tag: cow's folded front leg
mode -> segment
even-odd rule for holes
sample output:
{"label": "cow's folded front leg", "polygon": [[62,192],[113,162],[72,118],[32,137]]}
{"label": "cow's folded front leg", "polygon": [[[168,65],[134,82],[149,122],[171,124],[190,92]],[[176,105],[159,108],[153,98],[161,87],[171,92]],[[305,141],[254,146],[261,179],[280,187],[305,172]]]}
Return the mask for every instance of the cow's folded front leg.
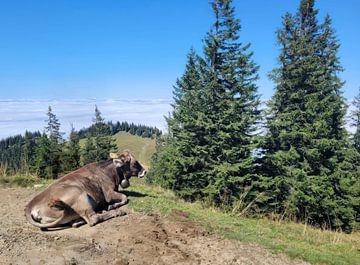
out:
{"label": "cow's folded front leg", "polygon": [[107,194],[106,200],[109,205],[108,204],[107,210],[109,211],[116,208],[120,207],[126,204],[127,204],[128,201],[127,196],[121,193],[113,191],[112,191]]}
{"label": "cow's folded front leg", "polygon": [[115,217],[122,216],[126,215],[127,213],[119,209],[115,209],[113,210],[101,213],[99,213],[95,214],[90,217],[91,222],[88,224],[91,226],[97,225],[96,224],[110,219]]}

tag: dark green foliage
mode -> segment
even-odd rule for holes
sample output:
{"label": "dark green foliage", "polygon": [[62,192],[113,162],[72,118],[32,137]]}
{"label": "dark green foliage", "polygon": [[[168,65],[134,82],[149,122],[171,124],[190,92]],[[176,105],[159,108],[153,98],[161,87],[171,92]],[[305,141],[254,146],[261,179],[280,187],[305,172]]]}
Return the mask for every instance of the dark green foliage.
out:
{"label": "dark green foliage", "polygon": [[22,146],[22,151],[21,153],[23,166],[22,167],[24,172],[28,174],[34,170],[35,166],[35,154],[36,144],[36,140],[33,133],[26,131],[25,134],[24,138],[24,142]]}
{"label": "dark green foliage", "polygon": [[53,170],[50,164],[50,159],[49,155],[50,151],[49,149],[50,145],[50,141],[46,134],[45,133],[39,137],[38,137],[36,141],[35,162],[36,175],[41,178],[48,178],[52,177]]}
{"label": "dark green foliage", "polygon": [[184,75],[178,80],[174,90],[173,114],[167,120],[169,128],[169,137],[154,159],[153,169],[159,176],[157,182],[176,191],[178,195],[189,200],[200,199],[209,200],[212,204],[232,207],[233,203],[239,199],[241,193],[251,185],[256,176],[254,170],[252,151],[255,147],[253,139],[255,125],[260,113],[257,109],[259,102],[256,92],[257,88],[255,84],[258,68],[251,59],[252,53],[247,52],[249,45],[240,44],[238,33],[240,29],[239,21],[234,16],[234,9],[231,5],[231,1],[217,0],[212,3],[216,18],[214,27],[205,38],[205,59],[200,58],[192,50],[189,55]]}
{"label": "dark green foliage", "polygon": [[[111,121],[107,122],[108,127],[109,126],[110,130],[110,134],[113,135],[119,132],[127,132],[131,134],[136,135],[147,138],[152,138],[161,135],[161,131],[157,128],[144,125],[137,125],[133,123],[123,122],[119,122],[118,120],[115,124]],[[86,128],[80,130],[78,134],[79,134],[80,139],[86,138],[89,135],[94,136],[96,128],[95,125],[91,125],[90,127]]]}
{"label": "dark green foliage", "polygon": [[73,126],[70,133],[69,140],[66,144],[65,143],[64,150],[62,169],[63,171],[68,172],[72,171],[80,167],[80,152],[79,137],[77,133],[74,128]]}
{"label": "dark green foliage", "polygon": [[353,124],[354,127],[355,125],[355,132],[353,136],[352,141],[354,147],[359,153],[360,151],[360,88],[358,94],[355,98],[353,102],[355,109],[352,114]]}
{"label": "dark green foliage", "polygon": [[94,123],[95,128],[94,143],[95,150],[94,151],[95,157],[95,161],[97,161],[106,160],[109,156],[110,152],[115,150],[116,146],[113,139],[110,134],[110,126],[105,123],[103,117],[102,119],[101,114],[96,105],[95,110],[95,117],[93,121]]}
{"label": "dark green foliage", "polygon": [[338,73],[342,70],[337,55],[339,45],[332,28],[330,18],[327,16],[322,24],[317,23],[316,16],[318,12],[314,7],[314,0],[302,0],[298,12],[295,16],[287,13],[283,18],[283,28],[278,31],[278,42],[282,48],[279,58],[280,67],[273,71],[272,77],[276,84],[275,93],[269,105],[270,111],[267,124],[268,130],[264,144],[265,155],[263,162],[264,177],[261,182],[262,187],[266,193],[261,207],[267,212],[276,213],[318,225],[350,231],[354,223],[354,210],[349,201],[351,187],[354,181],[352,166],[349,162],[348,143],[348,138],[344,126],[345,104],[340,91],[343,84],[338,77]]}
{"label": "dark green foliage", "polygon": [[245,187],[250,186],[256,177],[254,173],[254,158],[251,153],[254,148],[254,134],[255,126],[260,114],[258,110],[259,101],[255,82],[258,78],[257,74],[258,68],[251,58],[253,53],[247,51],[251,44],[242,44],[239,40],[240,22],[234,16],[234,8],[230,6],[232,1],[220,1],[213,1],[212,5],[216,18],[213,30],[205,37],[205,59],[208,69],[209,80],[205,91],[211,122],[209,142],[211,147],[210,152],[213,168],[209,175],[210,182],[206,192],[217,203],[230,204],[239,198],[240,193],[244,192]]}
{"label": "dark green foliage", "polygon": [[48,151],[47,156],[49,169],[47,177],[50,178],[56,179],[61,171],[62,148],[63,141],[62,134],[60,131],[60,124],[56,116],[52,111],[51,107],[49,105],[47,115],[48,117],[47,121],[47,125],[45,128],[48,138]]}
{"label": "dark green foliage", "polygon": [[352,138],[352,144],[353,148],[348,152],[350,152],[348,156],[346,156],[350,158],[349,165],[352,169],[354,181],[350,183],[351,187],[351,197],[352,201],[351,201],[354,206],[355,211],[356,215],[355,219],[357,223],[357,229],[360,230],[360,88],[358,94],[354,99],[353,104],[355,108],[352,114],[353,122],[354,127],[355,125],[355,132]]}
{"label": "dark green foliage", "polygon": [[93,120],[93,125],[94,131],[92,136],[88,135],[86,142],[83,152],[83,165],[92,162],[97,162],[102,160],[106,160],[109,156],[110,152],[115,150],[116,146],[112,137],[110,133],[110,126],[105,123],[97,106],[95,106],[95,117]]}
{"label": "dark green foliage", "polygon": [[9,137],[0,141],[0,164],[5,168],[8,174],[14,174],[18,172],[26,173],[33,172],[34,161],[35,143],[36,139],[41,135],[39,132],[30,133],[32,132],[26,132],[25,136],[19,135]]}
{"label": "dark green foliage", "polygon": [[93,138],[89,136],[86,139],[85,145],[81,151],[82,155],[81,157],[82,159],[82,165],[85,165],[93,162],[96,161],[95,152],[95,147],[93,142]]}
{"label": "dark green foliage", "polygon": [[152,168],[148,178],[164,187],[172,189],[176,191],[178,195],[189,200],[199,199],[204,196],[203,189],[207,188],[208,182],[205,174],[208,161],[207,142],[204,137],[206,132],[205,129],[206,124],[204,119],[206,119],[203,98],[202,76],[200,76],[199,59],[193,50],[188,54],[188,60],[184,74],[182,78],[178,80],[174,90],[174,98],[173,111],[172,116],[167,118],[169,130],[169,135],[159,138],[157,145],[158,150],[153,159]]}

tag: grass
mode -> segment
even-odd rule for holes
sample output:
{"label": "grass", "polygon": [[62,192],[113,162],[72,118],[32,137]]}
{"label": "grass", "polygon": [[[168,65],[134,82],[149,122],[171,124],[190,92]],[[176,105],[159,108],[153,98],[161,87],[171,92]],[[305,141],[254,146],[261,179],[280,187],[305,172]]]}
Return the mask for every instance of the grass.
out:
{"label": "grass", "polygon": [[150,164],[150,160],[152,155],[155,151],[155,139],[145,138],[138,136],[132,135],[128,133],[121,132],[114,135],[115,142],[120,150],[129,150],[141,163],[144,167],[148,168]]}
{"label": "grass", "polygon": [[0,178],[0,185],[3,186],[14,186],[27,187],[37,185],[45,185],[52,181],[51,180],[47,180],[41,179],[34,175],[29,175],[17,174],[15,175],[1,175]]}
{"label": "grass", "polygon": [[[119,151],[128,150],[132,153],[135,157],[144,167],[149,168],[151,156],[155,151],[155,146],[156,144],[154,139],[148,138],[144,138],[136,135],[132,135],[128,133],[124,132],[120,132],[112,136],[119,150]],[[82,148],[85,144],[86,139],[80,139],[80,145]]]}
{"label": "grass", "polygon": [[[360,264],[360,233],[347,234],[317,229],[301,224],[289,222],[278,222],[265,219],[256,219],[235,217],[212,208],[205,208],[199,203],[188,203],[176,198],[172,192],[164,190],[158,187],[146,185],[143,180],[132,178],[129,193],[129,207],[136,211],[146,213],[161,213],[172,218],[177,218],[172,209],[176,209],[185,212],[193,222],[213,233],[225,238],[258,244],[276,253],[284,253],[293,258],[298,258],[309,262],[313,264],[350,265]],[[146,168],[150,163],[150,158],[155,150],[155,140],[131,135],[127,133],[119,133],[113,136],[120,150],[129,149]],[[0,185],[13,186],[33,186],[40,183],[42,189],[50,184],[52,180],[41,180],[34,176],[15,175],[17,176],[0,176]]]}
{"label": "grass", "polygon": [[293,258],[298,258],[309,262],[313,264],[329,264],[338,265],[347,264],[351,265],[360,264],[360,233],[347,234],[317,229],[301,224],[289,222],[278,222],[265,219],[261,219],[241,218],[224,213],[216,209],[205,208],[199,203],[188,203],[178,199],[170,192],[157,187],[147,186],[142,180],[132,179],[130,190],[134,196],[130,196],[130,200],[129,207],[136,211],[147,213],[161,213],[170,216],[174,216],[172,209],[178,209],[188,214],[190,219],[194,221],[201,226],[218,235],[229,239],[238,240],[244,242],[255,243],[273,251],[284,253]]}
{"label": "grass", "polygon": [[[124,193],[128,193],[130,200],[128,206],[135,211],[145,213],[160,213],[172,218],[180,218],[174,213],[174,209],[179,210],[187,214],[192,222],[221,237],[251,243],[255,243],[268,249],[275,253],[284,253],[292,258],[296,258],[304,260],[314,264],[349,265],[353,265],[360,264],[360,232],[347,234],[312,228],[303,224],[299,224],[291,222],[280,222],[267,219],[255,219],[232,216],[213,208],[205,208],[199,203],[189,203],[179,199],[170,191],[165,190],[155,186],[150,186],[144,183],[143,179],[132,178],[130,188]],[[0,176],[0,186],[28,186],[37,187],[39,183],[40,191],[51,184],[52,180],[41,180],[34,176],[17,175],[15,176]]]}

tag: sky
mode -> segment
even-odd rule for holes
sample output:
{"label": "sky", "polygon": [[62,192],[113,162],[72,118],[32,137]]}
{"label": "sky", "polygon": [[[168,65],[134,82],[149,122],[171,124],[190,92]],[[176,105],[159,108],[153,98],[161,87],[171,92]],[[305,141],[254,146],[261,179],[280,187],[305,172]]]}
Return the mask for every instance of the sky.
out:
{"label": "sky", "polygon": [[[31,0],[0,1],[0,138],[15,133],[9,127],[17,127],[17,133],[27,127],[19,127],[15,122],[23,120],[23,115],[34,110],[45,115],[48,104],[56,102],[54,112],[59,115],[60,121],[68,122],[65,114],[69,107],[75,112],[89,109],[88,119],[79,121],[79,127],[90,123],[94,105],[109,102],[114,105],[103,111],[106,119],[110,119],[108,110],[120,107],[119,103],[130,106],[134,100],[147,100],[154,109],[148,107],[146,112],[161,119],[170,109],[168,104],[166,109],[161,105],[171,101],[173,84],[183,73],[187,54],[192,47],[200,54],[203,46],[202,40],[214,21],[212,11],[208,0],[85,0],[57,0],[51,1]],[[260,66],[258,86],[263,100],[269,99],[273,93],[273,84],[267,77],[268,72],[277,65],[276,59],[279,53],[275,32],[281,25],[281,16],[286,12],[295,13],[300,0],[234,0],[237,18],[241,20],[242,30],[240,34],[243,43],[252,43],[251,49],[254,53],[254,61]],[[350,101],[357,93],[360,86],[360,52],[358,48],[360,41],[360,0],[316,0],[316,7],[320,9],[319,17],[320,21],[327,13],[331,16],[336,33],[341,45],[339,52],[341,63],[345,70],[340,77],[347,82],[343,88],[345,98]],[[140,122],[151,125],[164,123],[147,117],[144,112],[143,118]],[[33,121],[31,128],[40,128],[44,125]],[[82,107],[73,104],[69,106],[68,102],[82,103]],[[121,116],[111,116],[115,120],[124,118]],[[154,102],[161,102],[160,107],[155,107]]]}

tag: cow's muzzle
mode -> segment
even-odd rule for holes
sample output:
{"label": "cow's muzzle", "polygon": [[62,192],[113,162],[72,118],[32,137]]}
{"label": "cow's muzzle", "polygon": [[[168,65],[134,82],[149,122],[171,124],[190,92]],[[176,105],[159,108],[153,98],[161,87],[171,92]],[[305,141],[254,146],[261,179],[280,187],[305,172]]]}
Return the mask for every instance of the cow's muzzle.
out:
{"label": "cow's muzzle", "polygon": [[142,178],[146,175],[147,171],[144,169],[143,169],[138,173],[138,177],[141,178]]}

